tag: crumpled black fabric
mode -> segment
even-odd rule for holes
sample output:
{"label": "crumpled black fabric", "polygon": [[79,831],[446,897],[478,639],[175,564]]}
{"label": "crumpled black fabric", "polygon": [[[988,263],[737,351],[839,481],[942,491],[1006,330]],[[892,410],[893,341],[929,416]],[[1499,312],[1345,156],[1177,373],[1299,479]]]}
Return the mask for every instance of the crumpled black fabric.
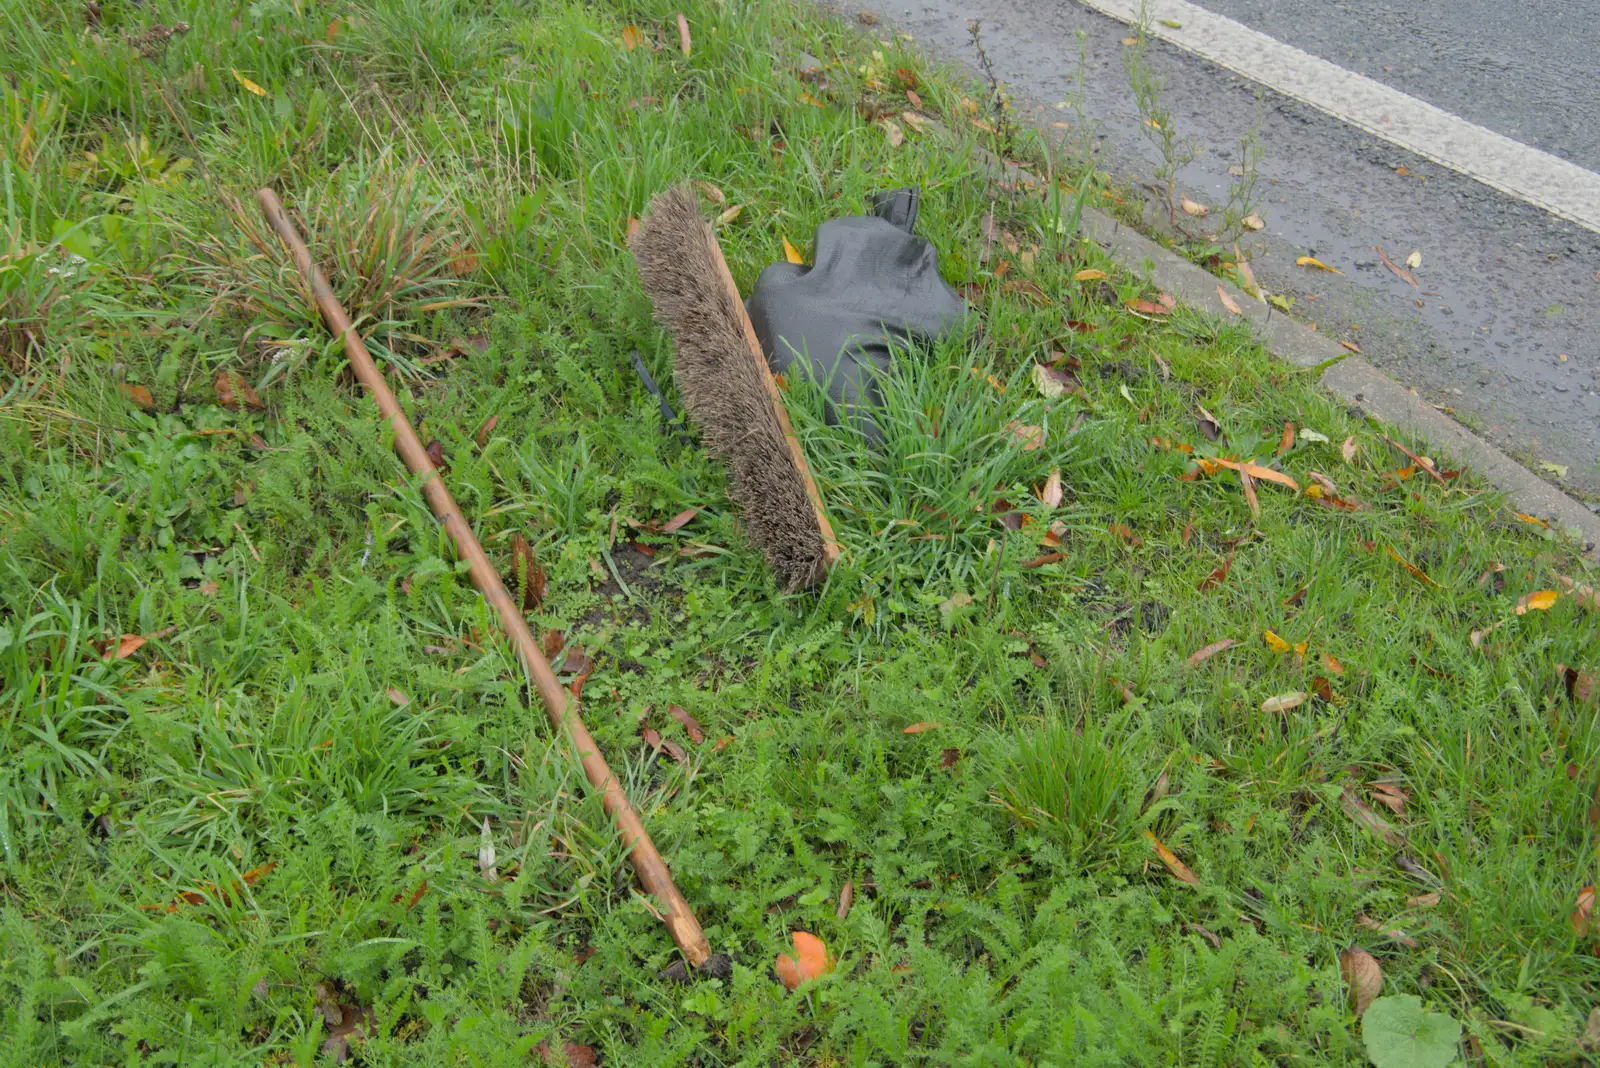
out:
{"label": "crumpled black fabric", "polygon": [[815,266],[779,262],[764,268],[745,306],[772,371],[790,378],[802,373],[825,385],[831,402],[827,413],[830,424],[846,418],[875,445],[883,439],[872,412],[882,404],[880,378],[892,370],[891,348],[928,347],[962,326],[968,311],[965,300],[939,276],[936,248],[913,232],[921,196],[915,186],[874,196],[874,215],[844,217],[823,222],[815,232]]}

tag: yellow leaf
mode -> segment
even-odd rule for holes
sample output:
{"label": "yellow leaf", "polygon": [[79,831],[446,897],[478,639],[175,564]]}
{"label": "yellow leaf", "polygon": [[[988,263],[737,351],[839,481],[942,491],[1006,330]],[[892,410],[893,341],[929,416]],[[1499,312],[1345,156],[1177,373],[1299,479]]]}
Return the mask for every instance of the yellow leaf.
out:
{"label": "yellow leaf", "polygon": [[1409,268],[1413,270],[1420,268],[1422,257],[1420,251],[1413,250],[1407,257],[1404,264]]}
{"label": "yellow leaf", "polygon": [[1544,611],[1549,609],[1555,604],[1559,597],[1559,592],[1550,590],[1541,590],[1528,595],[1519,600],[1515,609],[1516,615],[1523,615],[1530,611]]}
{"label": "yellow leaf", "polygon": [[788,263],[795,264],[804,264],[804,256],[784,237],[782,243],[785,259]]}
{"label": "yellow leaf", "polygon": [[1296,265],[1310,267],[1333,273],[1344,273],[1338,269],[1328,266],[1312,256],[1301,256],[1296,261]]}
{"label": "yellow leaf", "polygon": [[801,102],[812,106],[823,107],[823,103],[807,92],[802,91],[799,98]]}
{"label": "yellow leaf", "polygon": [[630,24],[624,27],[622,33],[622,40],[625,50],[632,52],[644,43],[644,36],[637,26]]}
{"label": "yellow leaf", "polygon": [[1273,631],[1269,629],[1263,631],[1263,637],[1267,644],[1273,651],[1281,654],[1285,654],[1291,651],[1292,646]]}
{"label": "yellow leaf", "polygon": [[726,203],[726,196],[720,188],[704,180],[697,180],[695,184],[707,198],[716,204],[721,205]]}
{"label": "yellow leaf", "polygon": [[1217,288],[1219,300],[1227,311],[1234,315],[1242,315],[1241,310],[1237,304],[1220,284]]}
{"label": "yellow leaf", "polygon": [[742,212],[742,205],[733,205],[722,212],[717,218],[717,224],[722,225],[730,223],[737,219]]}
{"label": "yellow leaf", "polygon": [[1107,276],[1106,272],[1096,269],[1084,269],[1075,273],[1073,277],[1075,281],[1084,282],[1105,279]]}
{"label": "yellow leaf", "polygon": [[1158,857],[1174,877],[1187,884],[1196,886],[1200,885],[1200,881],[1193,871],[1185,864],[1151,832],[1146,829],[1145,836],[1152,844]]}
{"label": "yellow leaf", "polygon": [[1248,229],[1254,231],[1258,231],[1264,228],[1264,221],[1258,214],[1252,214],[1245,217],[1241,220],[1242,224]]}
{"label": "yellow leaf", "polygon": [[233,69],[232,74],[238,83],[248,91],[257,96],[264,97],[268,95],[267,91],[258,84],[242,75],[237,69]]}
{"label": "yellow leaf", "polygon": [[1205,205],[1189,199],[1183,198],[1180,203],[1182,210],[1187,214],[1198,217],[1202,217],[1208,214],[1209,208]]}
{"label": "yellow leaf", "polygon": [[1261,710],[1265,713],[1280,713],[1288,711],[1304,703],[1307,699],[1308,694],[1298,691],[1269,698],[1262,703]]}

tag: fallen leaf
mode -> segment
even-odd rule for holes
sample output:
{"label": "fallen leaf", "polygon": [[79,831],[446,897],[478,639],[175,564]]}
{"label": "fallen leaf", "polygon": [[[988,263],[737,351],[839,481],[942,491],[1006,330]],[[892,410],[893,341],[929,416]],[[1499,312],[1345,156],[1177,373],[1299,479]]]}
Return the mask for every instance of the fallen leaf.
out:
{"label": "fallen leaf", "polygon": [[1293,447],[1295,439],[1295,428],[1293,422],[1285,422],[1279,444],[1275,452],[1276,456],[1281,457]]}
{"label": "fallen leaf", "polygon": [[1341,446],[1341,454],[1344,461],[1347,465],[1353,462],[1358,450],[1358,447],[1352,435],[1344,441]]}
{"label": "fallen leaf", "polygon": [[225,370],[217,375],[214,386],[218,401],[222,407],[232,409],[242,407],[258,411],[265,407],[256,390],[237,371]]}
{"label": "fallen leaf", "polygon": [[1358,1017],[1362,1015],[1381,992],[1383,985],[1383,976],[1378,962],[1364,949],[1352,947],[1340,953],[1339,960],[1341,974],[1349,989],[1349,999],[1351,1007]]}
{"label": "fallen leaf", "polygon": [[661,528],[661,533],[673,533],[681,529],[696,517],[699,509],[691,507],[682,511],[670,519]]}
{"label": "fallen leaf", "polygon": [[1342,347],[1358,355],[1362,353],[1361,348],[1356,344],[1348,340],[1340,340],[1339,343]]}
{"label": "fallen leaf", "polygon": [[[540,1055],[543,1064],[550,1068],[598,1068],[598,1055],[592,1047],[571,1042],[564,1042],[559,1056],[552,1050],[547,1042],[541,1042],[534,1048]],[[585,955],[579,963],[589,958]]]}
{"label": "fallen leaf", "polygon": [[1205,217],[1209,212],[1209,208],[1205,205],[1183,197],[1180,202],[1181,209],[1187,214],[1197,217]]}
{"label": "fallen leaf", "polygon": [[1032,379],[1040,394],[1049,399],[1056,399],[1068,393],[1082,393],[1081,383],[1070,371],[1035,363],[1031,372]]}
{"label": "fallen leaf", "polygon": [[1364,913],[1358,913],[1355,920],[1357,926],[1377,932],[1389,940],[1414,949],[1419,947],[1418,941],[1399,929],[1384,926],[1376,920]]}
{"label": "fallen leaf", "polygon": [[1226,580],[1234,558],[1234,553],[1230,552],[1221,565],[1215,569],[1204,579],[1200,582],[1197,588],[1198,592],[1205,592],[1219,585]]}
{"label": "fallen leaf", "polygon": [[443,469],[446,465],[442,442],[433,437],[428,443],[424,451],[432,467],[436,469]]}
{"label": "fallen leaf", "polygon": [[1345,673],[1345,669],[1342,663],[1336,658],[1332,654],[1324,652],[1319,658],[1322,665],[1329,673],[1337,676],[1341,676]]}
{"label": "fallen leaf", "polygon": [[1182,29],[1182,23],[1178,20],[1166,18],[1156,20],[1162,25],[1174,29]]}
{"label": "fallen leaf", "polygon": [[847,917],[853,904],[854,892],[853,881],[847,880],[841,889],[836,910],[836,919],[842,923]]}
{"label": "fallen leaf", "polygon": [[1131,311],[1137,314],[1149,317],[1163,317],[1170,314],[1170,310],[1164,306],[1144,299],[1131,299],[1126,302],[1126,307]]}
{"label": "fallen leaf", "polygon": [[1067,555],[1063,552],[1058,551],[1043,554],[1018,565],[1024,569],[1034,569],[1063,561]]}
{"label": "fallen leaf", "polygon": [[1280,484],[1298,492],[1300,488],[1298,483],[1291,477],[1279,471],[1247,461],[1242,463],[1221,458],[1206,458],[1206,462],[1215,466],[1247,474],[1253,478]]}
{"label": "fallen leaf", "polygon": [[1241,469],[1239,473],[1243,494],[1253,518],[1258,521],[1261,516],[1261,511],[1258,496],[1255,490],[1253,478],[1249,473]]}
{"label": "fallen leaf", "polygon": [[236,69],[232,69],[231,73],[237,82],[250,93],[260,97],[266,97],[269,93],[263,87],[243,75]]}
{"label": "fallen leaf", "polygon": [[684,726],[694,744],[702,744],[705,740],[705,735],[698,721],[682,707],[674,704],[669,706],[669,714],[678,722]]}
{"label": "fallen leaf", "polygon": [[1222,439],[1223,433],[1219,422],[1204,406],[1197,406],[1199,415],[1196,421],[1199,430],[1208,441],[1216,442]]}
{"label": "fallen leaf", "polygon": [[1273,631],[1269,629],[1263,631],[1263,637],[1267,645],[1275,652],[1281,654],[1286,654],[1292,651],[1293,646]]}
{"label": "fallen leaf", "polygon": [[1033,451],[1043,447],[1045,439],[1045,430],[1042,426],[1018,423],[1015,419],[1007,423],[1007,428],[1011,433],[1014,439],[1021,443],[1022,451]]}
{"label": "fallen leaf", "polygon": [[622,29],[622,42],[626,51],[631,52],[635,50],[644,43],[644,36],[637,26],[629,24]]}
{"label": "fallen leaf", "polygon": [[1420,268],[1422,257],[1419,250],[1415,250],[1406,257],[1405,264],[1408,268],[1414,270]]}
{"label": "fallen leaf", "polygon": [[1317,675],[1310,681],[1311,693],[1326,703],[1330,703],[1335,700],[1330,681],[1323,676]]}
{"label": "fallen leaf", "polygon": [[1049,508],[1056,508],[1061,504],[1063,494],[1060,468],[1054,468],[1048,477],[1044,487],[1040,492],[1040,500]]}
{"label": "fallen leaf", "polygon": [[1551,462],[1541,462],[1539,466],[1543,470],[1554,475],[1558,478],[1565,479],[1567,476],[1568,466]]}
{"label": "fallen leaf", "polygon": [[1251,214],[1244,217],[1241,222],[1246,229],[1253,231],[1258,231],[1264,228],[1264,220],[1257,214]]}
{"label": "fallen leaf", "polygon": [[962,755],[960,748],[947,748],[942,752],[941,759],[941,767],[947,769],[955,766],[959,761]]}
{"label": "fallen leaf", "polygon": [[1403,833],[1387,822],[1358,797],[1348,782],[1344,787],[1341,796],[1341,807],[1355,822],[1387,843],[1394,846],[1402,846],[1406,844],[1406,839]]}
{"label": "fallen leaf", "polygon": [[1193,933],[1195,933],[1205,938],[1212,944],[1215,949],[1221,949],[1221,939],[1215,934],[1206,928],[1196,923],[1190,922],[1185,925],[1185,929]]}
{"label": "fallen leaf", "polygon": [[538,610],[546,593],[547,576],[543,568],[538,565],[534,551],[522,534],[513,534],[511,541],[513,576],[513,588],[522,591],[521,604],[523,612]]}
{"label": "fallen leaf", "polygon": [[833,969],[824,941],[807,932],[797,931],[792,934],[792,941],[796,952],[794,957],[784,954],[779,955],[773,968],[780,979],[789,990],[795,990],[803,983],[817,978]]}
{"label": "fallen leaf", "polygon": [[1370,784],[1376,800],[1398,816],[1404,816],[1405,803],[1409,799],[1409,795],[1401,788],[1391,783],[1383,782],[1374,782]]}
{"label": "fallen leaf", "polygon": [[1374,246],[1375,251],[1377,251],[1383,264],[1394,274],[1413,287],[1419,289],[1419,284],[1414,276],[1406,269],[1394,263],[1380,246]]}
{"label": "fallen leaf", "polygon": [[1119,39],[1121,44],[1126,47],[1131,47],[1137,45],[1139,38],[1130,36]]}
{"label": "fallen leaf", "polygon": [[897,148],[904,144],[905,135],[899,124],[890,119],[884,119],[879,123],[885,132],[886,138],[891,147]]}
{"label": "fallen leaf", "polygon": [[407,707],[412,703],[411,698],[402,691],[395,687],[390,686],[385,690],[386,694],[394,705],[399,708],[403,708]]}
{"label": "fallen leaf", "polygon": [[552,629],[546,632],[542,640],[542,651],[547,660],[553,661],[555,657],[561,653],[565,646],[565,638],[562,631]]}
{"label": "fallen leaf", "polygon": [[1421,909],[1433,908],[1440,904],[1442,898],[1440,893],[1436,891],[1408,898],[1406,903],[1408,908]]}
{"label": "fallen leaf", "polygon": [[1402,557],[1391,547],[1385,546],[1387,553],[1417,579],[1427,585],[1433,587],[1440,585],[1419,568]]}
{"label": "fallen leaf", "polygon": [[1153,832],[1146,830],[1144,835],[1152,844],[1158,857],[1174,877],[1187,884],[1199,887],[1200,881],[1193,871],[1176,856]]}
{"label": "fallen leaf", "polygon": [[679,33],[680,47],[684,57],[690,57],[692,49],[692,39],[688,21],[684,13],[680,12],[677,15],[677,25]]}
{"label": "fallen leaf", "polygon": [[1250,265],[1241,258],[1236,257],[1234,272],[1241,286],[1246,292],[1259,297],[1261,292]]}
{"label": "fallen leaf", "polygon": [[1549,524],[1544,520],[1528,514],[1522,513],[1514,513],[1516,518],[1528,524],[1538,526],[1542,528],[1548,529]]}
{"label": "fallen leaf", "polygon": [[1094,281],[1104,279],[1108,277],[1107,273],[1101,270],[1095,269],[1084,269],[1076,272],[1073,276],[1074,280],[1080,282]]}
{"label": "fallen leaf", "polygon": [[1303,704],[1309,698],[1307,693],[1299,691],[1295,691],[1269,698],[1262,703],[1261,712],[1270,714],[1286,712]]}
{"label": "fallen leaf", "polygon": [[726,202],[726,195],[720,188],[704,180],[697,180],[694,184],[705,196],[715,204],[723,206]]}
{"label": "fallen leaf", "polygon": [[154,411],[156,407],[154,399],[148,388],[142,385],[119,384],[118,389],[136,406],[146,411]]}
{"label": "fallen leaf", "polygon": [[658,753],[665,751],[674,761],[685,765],[689,762],[688,753],[680,745],[669,739],[664,739],[655,729],[645,726],[640,731],[640,737]]}
{"label": "fallen leaf", "polygon": [[1298,436],[1300,440],[1313,443],[1329,443],[1329,438],[1325,435],[1308,427],[1302,427],[1299,431]]}
{"label": "fallen leaf", "polygon": [[1217,293],[1220,301],[1226,310],[1234,315],[1241,315],[1242,311],[1237,304],[1221,285],[1217,285]]}
{"label": "fallen leaf", "polygon": [[1222,639],[1205,646],[1193,653],[1187,658],[1186,663],[1191,667],[1197,667],[1217,654],[1237,644],[1234,639]]}
{"label": "fallen leaf", "polygon": [[903,728],[902,734],[917,734],[938,728],[941,724],[929,722],[917,722]]}
{"label": "fallen leaf", "polygon": [[729,224],[736,220],[742,212],[742,205],[735,204],[729,207],[719,214],[716,221],[718,225],[724,225]]}
{"label": "fallen leaf", "polygon": [[1527,595],[1518,600],[1514,610],[1516,615],[1523,615],[1530,611],[1545,611],[1551,608],[1559,598],[1559,592],[1551,590],[1541,590]]}
{"label": "fallen leaf", "polygon": [[1343,273],[1341,270],[1327,265],[1314,257],[1310,256],[1302,256],[1296,259],[1296,265],[1315,268],[1324,271],[1332,273]]}
{"label": "fallen leaf", "polygon": [[148,641],[147,637],[141,635],[125,634],[118,638],[114,646],[107,642],[102,655],[102,659],[119,660],[131,656]]}
{"label": "fallen leaf", "polygon": [[1171,294],[1165,291],[1159,291],[1157,298],[1157,303],[1169,313],[1175,310],[1177,305],[1176,298]]}
{"label": "fallen leaf", "polygon": [[1131,547],[1141,547],[1143,543],[1141,538],[1129,527],[1121,523],[1113,523],[1108,528],[1109,532],[1120,539]]}
{"label": "fallen leaf", "polygon": [[489,417],[480,427],[476,433],[474,440],[479,449],[483,449],[487,445],[488,438],[495,428],[498,422],[498,414]]}
{"label": "fallen leaf", "polygon": [[905,94],[906,98],[913,107],[919,110],[923,109],[923,101],[919,94],[913,89],[906,89]]}
{"label": "fallen leaf", "polygon": [[1594,884],[1588,884],[1578,894],[1575,908],[1569,919],[1570,926],[1575,933],[1581,937],[1587,934],[1591,929],[1596,896],[1596,888]]}
{"label": "fallen leaf", "polygon": [[926,117],[916,112],[908,111],[903,111],[900,117],[906,124],[919,133],[924,132],[926,121]]}

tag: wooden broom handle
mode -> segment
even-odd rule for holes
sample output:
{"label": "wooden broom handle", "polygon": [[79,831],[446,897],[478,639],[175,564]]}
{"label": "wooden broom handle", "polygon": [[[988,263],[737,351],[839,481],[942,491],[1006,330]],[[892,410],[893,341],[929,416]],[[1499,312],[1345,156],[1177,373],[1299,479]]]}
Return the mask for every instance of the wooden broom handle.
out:
{"label": "wooden broom handle", "polygon": [[796,469],[801,478],[814,512],[823,543],[823,556],[817,579],[839,560],[841,551],[807,462],[783,403],[781,394],[760,345],[753,326],[711,226],[703,223],[705,238],[721,281],[737,313],[742,328],[748,351],[771,402],[773,410],[789,448]]}
{"label": "wooden broom handle", "polygon": [[708,940],[624,792],[563,690],[518,607],[486,555],[360,337],[273,190],[264,187],[255,194],[267,220],[286,245],[303,277],[307,280],[324,321],[334,336],[343,338],[345,354],[356,375],[393,429],[396,449],[409,471],[425,477],[421,489],[430,507],[451,538],[460,557],[468,562],[471,581],[497,613],[500,624],[537,690],[553,727],[569,736],[590,784],[602,792],[604,809],[614,819],[641,885],[662,904],[668,931],[691,965],[699,968],[711,955]]}

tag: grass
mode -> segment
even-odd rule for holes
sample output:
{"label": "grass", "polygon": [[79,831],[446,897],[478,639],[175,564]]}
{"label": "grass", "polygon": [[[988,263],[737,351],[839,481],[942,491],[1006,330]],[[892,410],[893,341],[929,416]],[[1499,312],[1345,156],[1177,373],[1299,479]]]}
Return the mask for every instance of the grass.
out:
{"label": "grass", "polygon": [[[1518,616],[1519,597],[1591,579],[1570,544],[1512,513],[1474,478],[1385,477],[1411,461],[1235,327],[1187,311],[1139,319],[1123,302],[1156,297],[1139,278],[1072,279],[1111,265],[1056,224],[1074,194],[1027,195],[989,180],[967,88],[898,42],[875,43],[801,5],[690,1],[691,56],[678,49],[675,5],[418,1],[102,4],[88,27],[83,6],[35,1],[0,12],[0,316],[0,606],[0,1008],[15,1063],[304,1064],[343,1052],[369,1064],[524,1064],[567,1042],[595,1048],[605,1064],[1358,1064],[1365,1056],[1337,960],[1352,945],[1372,952],[1390,993],[1416,994],[1466,1027],[1466,1055],[1494,1065],[1573,1062],[1600,977],[1595,930],[1575,911],[1596,874],[1596,620],[1572,595]],[[982,329],[918,357],[887,387],[881,449],[826,421],[820,397],[794,382],[789,402],[848,554],[820,592],[785,597],[740,535],[716,467],[670,434],[626,361],[635,346],[663,382],[671,360],[625,252],[627,226],[659,188],[687,176],[717,188],[721,238],[741,287],[827,217],[863,210],[872,191],[915,182],[925,190],[921,229],[982,311]],[[550,580],[531,621],[566,644],[565,674],[592,660],[583,711],[732,974],[685,984],[599,806],[519,678],[485,611],[249,203],[260,183],[279,188],[393,375],[489,552],[512,573],[512,537],[528,540]],[[1258,479],[1259,518],[1229,470],[1186,480],[1197,456],[1273,462],[1305,488],[1316,470],[1364,506],[1351,512]],[[795,928],[826,939],[838,970],[792,995],[769,970]],[[871,119],[908,110],[908,87],[956,133],[948,142],[905,122],[899,147]],[[1077,386],[1046,399],[1032,378],[1043,360]],[[640,741],[641,720],[689,751],[682,763]],[[676,703],[706,728],[699,745],[664,710]],[[1152,836],[1194,874],[1191,885],[1163,866]],[[1047,508],[1038,491],[1059,467],[1065,498]],[[801,49],[825,61],[823,78],[799,77]],[[1018,246],[980,237],[987,212]],[[1190,654],[1224,638],[1237,643],[1192,667]],[[1262,703],[1294,692],[1311,696],[1284,713]],[[499,878],[479,870],[486,832]]]}

